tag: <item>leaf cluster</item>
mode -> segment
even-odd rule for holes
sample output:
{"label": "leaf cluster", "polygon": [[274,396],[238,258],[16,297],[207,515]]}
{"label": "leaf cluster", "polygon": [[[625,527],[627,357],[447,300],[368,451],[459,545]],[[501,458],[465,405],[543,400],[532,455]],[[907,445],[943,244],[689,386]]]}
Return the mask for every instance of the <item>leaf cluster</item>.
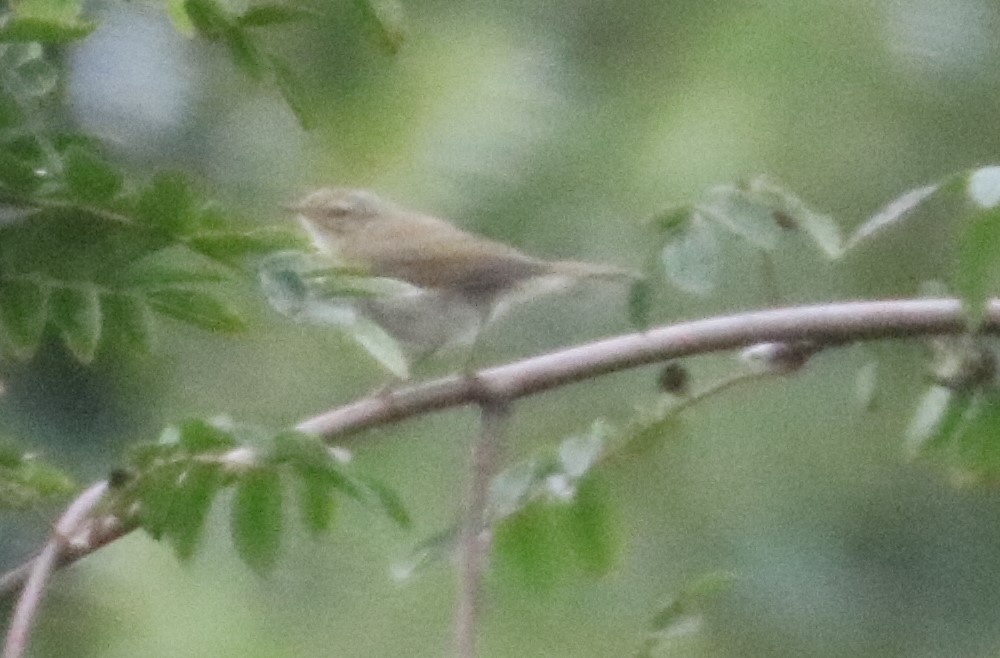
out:
{"label": "leaf cluster", "polygon": [[231,535],[238,554],[249,566],[262,573],[270,570],[276,563],[284,530],[283,501],[286,485],[293,482],[298,489],[297,502],[302,524],[315,535],[330,530],[340,495],[377,508],[401,526],[409,525],[409,517],[396,495],[390,489],[351,468],[342,454],[325,446],[318,437],[290,430],[271,435],[259,428],[235,425],[226,419],[205,420],[195,419],[169,427],[157,442],[136,445],[131,449],[127,475],[115,492],[112,504],[118,515],[136,522],[155,539],[169,541],[180,560],[190,559],[196,551],[211,506],[222,489],[235,489],[230,518]]}

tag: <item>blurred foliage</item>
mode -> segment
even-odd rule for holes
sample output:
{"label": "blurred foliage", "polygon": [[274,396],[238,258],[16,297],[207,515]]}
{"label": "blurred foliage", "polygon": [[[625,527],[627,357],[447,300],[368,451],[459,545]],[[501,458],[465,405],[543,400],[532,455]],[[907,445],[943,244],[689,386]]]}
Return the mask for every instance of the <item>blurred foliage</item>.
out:
{"label": "blurred foliage", "polygon": [[[295,186],[335,180],[374,187],[534,252],[638,263],[648,276],[629,290],[620,313],[596,297],[525,310],[486,338],[490,359],[533,351],[635,326],[788,302],[915,295],[925,280],[942,280],[961,299],[973,330],[998,285],[999,168],[1000,136],[993,118],[1000,57],[997,8],[979,0],[803,3],[765,6],[718,2],[408,4],[405,37],[399,6],[389,2],[259,4],[209,0],[137,3],[18,0],[0,15],[0,367],[8,394],[0,402],[5,433],[31,443],[52,418],[85,419],[101,411],[70,385],[58,396],[27,396],[25,381],[49,391],[61,373],[98,373],[95,386],[128,407],[185,417],[222,409],[269,426],[287,424],[377,380],[364,354],[401,376],[408,366],[389,336],[352,312],[351,299],[380,292],[385,282],[315,266],[292,231],[262,225]],[[491,491],[496,572],[508,586],[491,589],[484,624],[484,655],[606,655],[637,645],[640,655],[990,655],[1000,644],[990,613],[997,606],[995,491],[951,488],[903,463],[898,445],[965,485],[996,483],[996,349],[989,337],[930,343],[930,359],[898,345],[810,360],[794,383],[721,397],[680,421],[677,414],[733,373],[731,364],[714,361],[635,380],[522,405],[515,454]],[[456,418],[405,427],[406,440],[378,442],[349,467],[313,437],[199,419],[170,426],[159,443],[136,445],[116,505],[185,560],[198,588],[137,541],[89,559],[74,614],[51,614],[38,655],[169,653],[292,655],[440,655],[452,596],[447,579],[409,569],[406,591],[385,582],[383,554],[406,552],[414,540],[385,533],[341,498],[372,504],[399,524],[439,528],[459,496],[457,448],[469,430]],[[0,454],[0,504],[20,508],[69,493],[69,478],[19,447]],[[216,497],[232,491],[227,528],[238,555],[268,581],[245,583],[213,536]],[[447,529],[418,545],[424,564],[449,555],[453,536]],[[301,546],[284,513],[291,484],[302,528],[324,543]],[[249,309],[248,283],[256,284],[288,324]],[[115,608],[85,629],[70,625],[96,600]],[[204,614],[170,615],[194,604],[205,594]],[[550,438],[594,421],[591,429],[557,442]],[[175,42],[151,37],[167,22]],[[328,530],[350,528],[350,542]]]}

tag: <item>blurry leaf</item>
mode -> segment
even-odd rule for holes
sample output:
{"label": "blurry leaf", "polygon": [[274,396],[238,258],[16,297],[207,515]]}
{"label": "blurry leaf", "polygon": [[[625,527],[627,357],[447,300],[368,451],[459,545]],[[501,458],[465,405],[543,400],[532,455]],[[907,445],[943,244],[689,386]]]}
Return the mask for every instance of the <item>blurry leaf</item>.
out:
{"label": "blurry leaf", "polygon": [[566,546],[562,544],[563,537],[556,531],[553,506],[541,500],[537,500],[516,513],[507,517],[494,528],[493,544],[497,568],[500,575],[519,587],[537,594],[548,592],[565,575],[570,561],[565,559]]}
{"label": "blurry leaf", "polygon": [[681,290],[692,294],[703,295],[712,291],[716,286],[721,267],[721,250],[714,226],[704,219],[699,212],[694,212],[683,228],[677,230],[661,250],[661,259],[668,279]]}
{"label": "blurry leaf", "polygon": [[239,480],[233,505],[232,520],[232,535],[238,554],[252,568],[261,573],[269,572],[276,562],[280,545],[282,514],[282,502],[281,483],[278,473],[273,469],[256,468],[244,474]]}
{"label": "blurry leaf", "polygon": [[432,565],[444,562],[454,550],[458,532],[457,524],[422,541],[403,559],[393,565],[392,574],[396,581],[405,581]]}
{"label": "blurry leaf", "polygon": [[[16,93],[22,97],[35,98],[49,94],[55,89],[58,82],[59,73],[56,67],[45,59],[39,57],[25,63],[18,67],[11,77],[16,77]],[[11,78],[8,78],[8,85],[11,85]]]}
{"label": "blurry leaf", "polygon": [[931,427],[921,435],[915,431],[908,436],[908,447],[913,454],[930,459],[952,469],[966,481],[988,480],[994,482],[1000,479],[1000,393],[994,389],[965,392],[957,392],[941,387],[933,387],[925,396],[917,415],[932,417],[931,410],[936,411],[935,423],[923,423],[923,427]]}
{"label": "blurry leaf", "polygon": [[300,476],[300,506],[303,523],[314,535],[318,535],[328,530],[331,526],[336,505],[333,495],[334,488],[330,481],[319,473],[312,473],[302,472]]}
{"label": "blurry leaf", "polygon": [[5,187],[17,192],[30,192],[41,182],[32,165],[0,147],[0,189]]}
{"label": "blurry leaf", "polygon": [[187,16],[197,31],[207,38],[216,40],[224,28],[229,24],[230,20],[221,5],[213,0],[185,0],[184,5]]}
{"label": "blurry leaf", "polygon": [[565,513],[569,539],[572,543],[572,548],[585,573],[593,575],[602,575],[608,573],[614,565],[618,555],[621,541],[615,526],[613,510],[606,487],[601,479],[591,474],[578,482],[572,503],[562,509]]}
{"label": "blurry leaf", "polygon": [[405,38],[403,26],[402,6],[395,0],[353,0],[360,11],[364,21],[373,31],[381,44],[389,54],[397,53]]}
{"label": "blurry leaf", "polygon": [[221,33],[221,39],[226,45],[235,64],[245,73],[254,79],[260,79],[263,71],[263,56],[255,44],[252,38],[243,28],[234,24],[224,28]]}
{"label": "blurry leaf", "polygon": [[968,218],[959,237],[953,287],[961,300],[970,329],[974,330],[979,327],[986,314],[986,301],[1000,291],[1000,207],[989,210],[981,211]]}
{"label": "blurry leaf", "polygon": [[412,520],[408,512],[396,492],[380,482],[369,478],[364,478],[362,481],[364,485],[372,495],[375,501],[387,515],[401,527],[408,528],[412,525]]}
{"label": "blurry leaf", "polygon": [[1000,166],[989,166],[975,170],[969,175],[968,184],[968,195],[973,202],[984,209],[992,209],[1000,204]]}
{"label": "blurry leaf", "polygon": [[656,228],[659,232],[671,235],[677,231],[681,231],[686,227],[690,217],[694,212],[694,207],[687,205],[683,205],[668,208],[658,213],[650,220],[650,224]]}
{"label": "blurry leaf", "polygon": [[192,557],[199,541],[207,516],[215,497],[221,486],[220,466],[217,464],[192,461],[177,481],[173,496],[169,517],[165,519],[163,534],[168,537],[179,559],[184,560]]}
{"label": "blurry leaf", "polygon": [[516,513],[539,495],[542,485],[547,477],[557,470],[557,466],[550,460],[536,458],[518,462],[507,468],[495,477],[490,487],[489,504],[494,520],[499,520]]}
{"label": "blurry leaf", "polygon": [[76,358],[83,363],[90,363],[96,355],[101,333],[101,311],[99,294],[94,286],[61,286],[53,290],[50,301],[50,316],[54,325],[58,328],[66,345]]}
{"label": "blurry leaf", "polygon": [[186,242],[189,247],[211,258],[225,262],[229,262],[248,256],[269,254],[285,249],[291,249],[303,246],[303,238],[292,230],[278,227],[253,230],[248,232],[228,231],[203,231],[189,237]]}
{"label": "blurry leaf", "polygon": [[584,435],[571,437],[560,443],[558,450],[560,464],[564,473],[574,478],[578,478],[586,474],[599,459],[610,436],[612,430],[604,421],[595,421],[588,433]]}
{"label": "blurry leaf", "polygon": [[271,55],[269,59],[272,72],[277,86],[285,101],[293,112],[303,129],[309,130],[315,127],[315,120],[308,106],[305,93],[306,89],[302,82],[292,69],[283,61]]}
{"label": "blurry leaf", "polygon": [[865,364],[857,371],[855,379],[855,400],[859,408],[863,410],[869,410],[873,407],[877,391],[878,381],[878,362],[873,360]]}
{"label": "blurry leaf", "polygon": [[140,506],[140,523],[153,539],[159,540],[168,532],[172,525],[172,520],[175,513],[174,507],[178,504],[177,489],[187,465],[179,462],[170,462],[163,464],[158,464],[152,459],[154,451],[151,447],[144,456],[149,457],[148,464],[149,469],[140,479],[137,493]]}
{"label": "blurry leaf", "polygon": [[292,269],[263,268],[259,276],[262,290],[268,302],[276,311],[288,317],[295,318],[302,314],[309,300],[309,291],[301,275]]}
{"label": "blurry leaf", "polygon": [[193,25],[201,35],[212,41],[221,41],[227,48],[235,64],[246,73],[255,79],[260,78],[262,71],[262,56],[236,17],[231,16],[222,4],[213,0],[186,0],[184,7]]}
{"label": "blurry leaf", "polygon": [[187,283],[206,283],[223,281],[230,278],[229,272],[216,262],[181,247],[172,247],[154,252],[129,265],[122,277],[128,285],[143,288],[158,288]]}
{"label": "blurry leaf", "polygon": [[352,338],[366,350],[368,354],[398,378],[405,380],[409,378],[409,368],[406,357],[396,340],[377,324],[362,317],[357,317],[356,321],[350,328]]}
{"label": "blurry leaf", "polygon": [[14,356],[24,359],[30,357],[38,347],[45,326],[48,313],[48,289],[37,282],[25,279],[5,280],[0,279],[0,337]]}
{"label": "blurry leaf", "polygon": [[918,403],[905,434],[905,444],[909,455],[915,457],[921,454],[926,446],[942,442],[942,437],[953,431],[972,400],[972,396],[957,396],[953,390],[943,386],[933,385],[925,392]]}
{"label": "blurry leaf", "polygon": [[185,8],[185,0],[166,0],[167,13],[175,29],[181,34],[186,37],[193,37],[196,32],[195,27]]}
{"label": "blurry leaf", "polygon": [[644,330],[649,327],[653,293],[651,282],[648,278],[644,277],[633,282],[629,288],[628,307],[628,315],[630,324],[634,329]]}
{"label": "blurry leaf", "polygon": [[68,43],[85,37],[96,28],[96,24],[92,22],[71,18],[20,16],[14,16],[0,27],[0,42],[38,42],[55,44]]}
{"label": "blurry leaf", "polygon": [[651,624],[651,628],[642,647],[637,655],[642,658],[661,655],[657,650],[667,642],[699,632],[703,625],[704,609],[709,600],[730,588],[735,578],[734,574],[723,572],[713,572],[704,575],[687,585],[678,593],[663,605],[656,614]]}
{"label": "blurry leaf", "polygon": [[206,453],[227,451],[236,447],[238,443],[229,429],[203,419],[191,419],[178,424],[179,436],[179,445],[187,452],[194,455]]}
{"label": "blurry leaf", "polygon": [[102,335],[119,341],[143,353],[148,352],[152,345],[153,325],[152,314],[148,305],[138,297],[124,293],[105,292],[101,294]]}
{"label": "blurry leaf", "polygon": [[308,18],[313,18],[317,16],[314,11],[301,7],[277,4],[258,4],[251,7],[237,18],[237,23],[244,27],[258,27],[291,22]]}
{"label": "blurry leaf", "polygon": [[758,202],[744,191],[730,186],[719,186],[709,191],[708,198],[697,206],[697,213],[709,219],[731,231],[761,249],[772,250],[776,248],[781,237],[781,229],[771,209]]}
{"label": "blurry leaf", "polygon": [[72,480],[62,471],[32,455],[24,453],[11,443],[0,439],[0,509],[26,509],[52,499],[65,497],[72,493],[76,487]]}
{"label": "blurry leaf", "polygon": [[818,213],[809,208],[803,201],[789,191],[777,185],[764,177],[756,177],[749,183],[748,192],[751,198],[769,208],[776,218],[783,218],[797,228],[802,229],[831,260],[837,258],[843,253],[843,241],[838,224],[828,215]]}
{"label": "blurry leaf", "polygon": [[70,190],[77,199],[87,202],[100,203],[110,200],[122,187],[123,177],[121,173],[104,160],[89,150],[78,146],[72,145],[66,149],[64,156],[65,177]]}
{"label": "blurry leaf", "polygon": [[919,207],[940,189],[940,185],[935,184],[922,187],[909,191],[891,202],[857,229],[847,242],[845,251],[854,248],[859,243],[870,238],[888,227],[895,225],[905,220],[913,211]]}
{"label": "blurry leaf", "polygon": [[201,328],[226,333],[238,332],[245,328],[245,322],[237,313],[223,302],[209,294],[198,291],[177,288],[154,289],[148,292],[148,302],[155,311]]}
{"label": "blurry leaf", "polygon": [[162,173],[157,175],[140,196],[136,208],[136,215],[138,219],[163,230],[171,235],[182,235],[195,226],[196,220],[193,207],[193,196],[189,184],[183,175],[175,173]]}

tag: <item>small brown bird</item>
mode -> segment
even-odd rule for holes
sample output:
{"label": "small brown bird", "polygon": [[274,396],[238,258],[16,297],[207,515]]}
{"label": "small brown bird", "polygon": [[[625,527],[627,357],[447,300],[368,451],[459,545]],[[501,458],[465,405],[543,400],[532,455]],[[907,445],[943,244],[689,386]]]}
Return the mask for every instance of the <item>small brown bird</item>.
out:
{"label": "small brown bird", "polygon": [[337,256],[347,265],[356,266],[373,275],[401,280],[415,287],[412,291],[392,297],[364,300],[364,310],[398,340],[428,354],[450,343],[474,342],[480,330],[516,292],[544,292],[545,286],[535,286],[545,280],[555,280],[547,288],[585,278],[633,280],[639,275],[625,269],[574,261],[547,261],[526,254],[509,245],[472,234],[443,219],[405,209],[366,190],[325,187],[310,194],[290,206],[319,249]]}

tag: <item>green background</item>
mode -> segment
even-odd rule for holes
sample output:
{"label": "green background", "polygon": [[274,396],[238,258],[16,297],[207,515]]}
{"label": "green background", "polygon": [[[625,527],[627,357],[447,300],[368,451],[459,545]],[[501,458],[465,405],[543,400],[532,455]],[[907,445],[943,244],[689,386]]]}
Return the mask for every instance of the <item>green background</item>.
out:
{"label": "green background", "polygon": [[[273,86],[251,81],[231,64],[222,48],[177,35],[160,6],[111,3],[95,7],[99,30],[61,53],[69,69],[67,121],[102,137],[114,159],[139,172],[176,166],[196,174],[214,197],[264,225],[285,221],[280,205],[319,184],[362,186],[537,254],[642,267],[652,255],[647,220],[666,207],[695,200],[710,187],[765,172],[851,229],[905,190],[996,160],[999,145],[1000,7],[986,0],[795,1],[405,2],[403,47],[391,56],[372,39],[352,2],[321,3],[317,19],[264,31],[266,43],[302,77],[315,128],[305,132]],[[1000,534],[994,489],[956,487],[943,471],[906,460],[902,434],[927,382],[921,344],[846,347],[820,355],[799,376],[736,390],[684,415],[659,451],[617,466],[606,474],[622,548],[618,564],[604,577],[557,576],[547,587],[526,588],[497,574],[488,578],[480,641],[483,656],[608,656],[634,653],[659,605],[704,572],[735,573],[734,585],[706,606],[701,631],[666,642],[662,656],[991,656],[1000,648]],[[459,507],[475,413],[459,409],[355,436],[356,461],[400,491],[416,521],[409,533],[346,502],[333,533],[317,540],[289,531],[275,572],[263,579],[235,560],[226,532],[228,501],[217,502],[201,553],[188,565],[138,532],[58,575],[33,646],[38,656],[440,656],[449,651],[453,581],[442,563],[400,583],[390,571],[418,542],[450,525]],[[349,339],[329,330],[292,324],[263,307],[248,286],[253,329],[234,339],[162,322],[154,355],[140,360],[105,354],[88,370],[53,345],[30,363],[8,368],[0,415],[6,433],[36,445],[85,478],[105,475],[127,441],[152,438],[172,419],[218,413],[279,428],[366,393],[385,381],[385,374]],[[877,255],[830,264],[804,240],[793,240],[774,258],[773,287],[785,303],[913,294],[930,272],[924,256],[931,232],[883,246]],[[497,363],[629,329],[622,293],[597,285],[521,307],[488,329],[478,359]],[[656,371],[640,369],[547,393],[517,404],[509,458],[531,456],[602,417],[620,423],[657,400]],[[659,323],[772,305],[761,258],[727,240],[721,289],[698,299],[659,282],[653,318]],[[39,541],[47,521],[28,517],[0,521],[5,557],[12,565]],[[856,371],[878,358],[880,389],[870,410],[855,402]],[[696,384],[707,383],[739,366],[720,355],[691,363]],[[429,364],[426,374],[444,372],[458,360],[445,355]]]}

